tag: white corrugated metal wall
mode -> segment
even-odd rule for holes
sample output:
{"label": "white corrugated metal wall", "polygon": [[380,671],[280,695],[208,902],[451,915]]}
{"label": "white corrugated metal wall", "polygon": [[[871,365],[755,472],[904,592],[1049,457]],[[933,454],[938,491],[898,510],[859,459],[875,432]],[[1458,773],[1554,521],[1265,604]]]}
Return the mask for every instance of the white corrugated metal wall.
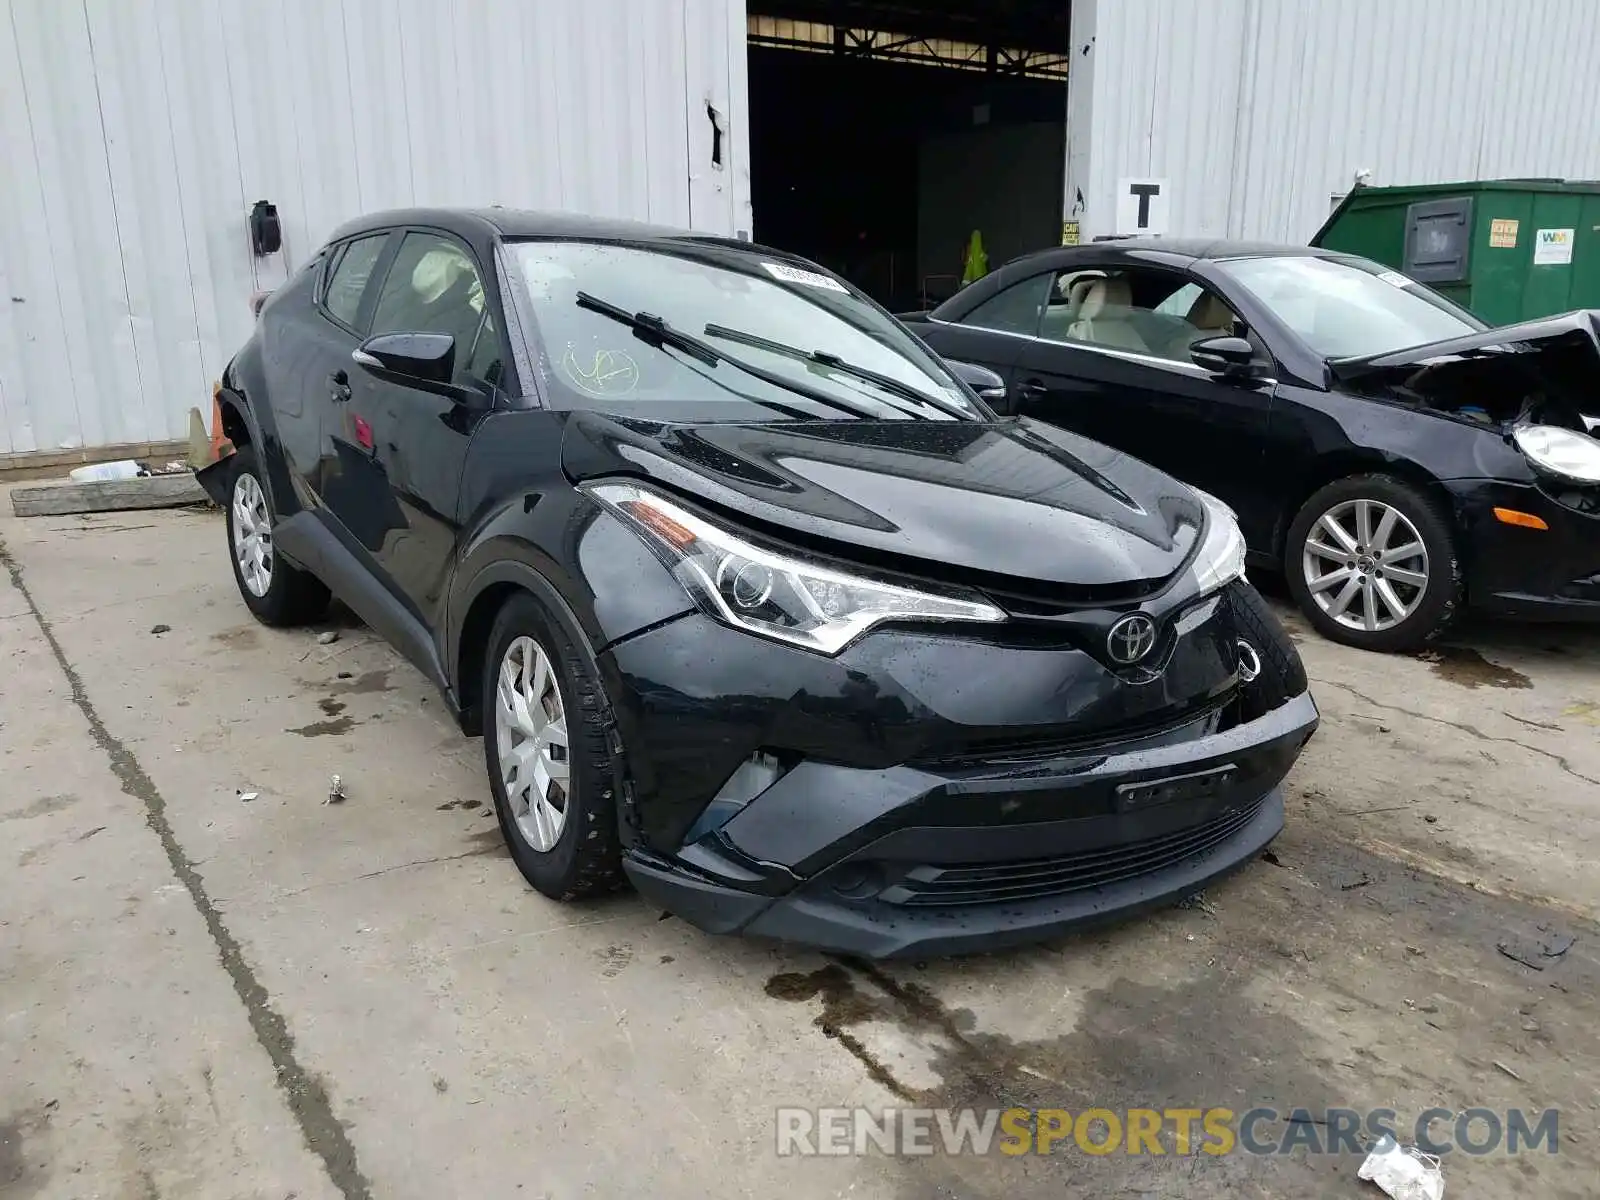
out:
{"label": "white corrugated metal wall", "polygon": [[[412,204],[499,204],[639,218],[727,233],[750,229],[743,0],[0,0],[0,455],[183,438],[191,406],[209,412],[209,384],[250,329],[249,295],[283,279],[282,259],[254,260],[248,249],[247,211],[260,198],[279,205],[290,260],[297,264],[340,222],[365,211]],[[721,166],[713,165],[710,105],[723,126]]]}
{"label": "white corrugated metal wall", "polygon": [[1514,176],[1600,177],[1600,3],[1595,0],[1206,0],[1075,0],[1073,88],[1086,87],[1091,97],[1075,97],[1068,204],[1083,186],[1085,234],[1112,233],[1116,182],[1123,177],[1167,178],[1171,189],[1170,233],[1303,241],[1314,233],[1358,170],[1370,168],[1375,185]]}

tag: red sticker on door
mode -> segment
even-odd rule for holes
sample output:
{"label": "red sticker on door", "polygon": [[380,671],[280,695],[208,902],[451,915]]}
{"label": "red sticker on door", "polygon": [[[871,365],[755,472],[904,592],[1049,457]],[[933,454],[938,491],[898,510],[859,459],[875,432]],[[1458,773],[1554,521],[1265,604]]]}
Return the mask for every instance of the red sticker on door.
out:
{"label": "red sticker on door", "polygon": [[370,424],[360,416],[354,416],[354,425],[357,442],[364,449],[371,450],[374,446],[374,439]]}

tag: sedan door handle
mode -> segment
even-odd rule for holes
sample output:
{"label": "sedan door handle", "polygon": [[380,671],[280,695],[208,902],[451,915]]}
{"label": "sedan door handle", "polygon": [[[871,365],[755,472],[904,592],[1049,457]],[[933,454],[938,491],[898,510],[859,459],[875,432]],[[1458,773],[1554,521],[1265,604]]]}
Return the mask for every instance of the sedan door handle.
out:
{"label": "sedan door handle", "polygon": [[341,369],[334,372],[329,376],[330,392],[330,398],[336,403],[349,401],[352,395],[347,372]]}
{"label": "sedan door handle", "polygon": [[1048,394],[1048,389],[1044,383],[1037,379],[1030,379],[1021,383],[1017,389],[1019,397],[1023,402],[1030,402],[1040,400]]}

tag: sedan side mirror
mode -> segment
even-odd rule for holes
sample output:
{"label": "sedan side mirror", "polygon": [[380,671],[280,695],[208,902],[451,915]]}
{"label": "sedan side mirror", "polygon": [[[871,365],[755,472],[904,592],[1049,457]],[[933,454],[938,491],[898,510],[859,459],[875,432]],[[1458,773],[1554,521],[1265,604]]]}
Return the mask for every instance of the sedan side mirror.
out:
{"label": "sedan side mirror", "polygon": [[1190,357],[1199,366],[1212,373],[1233,379],[1246,379],[1258,377],[1262,372],[1257,362],[1255,349],[1247,339],[1234,336],[1219,336],[1196,341],[1190,345]]}
{"label": "sedan side mirror", "polygon": [[1004,379],[997,373],[991,369],[981,365],[958,360],[946,359],[946,364],[953,373],[975,391],[979,397],[987,403],[996,403],[1005,400],[1007,392]]}
{"label": "sedan side mirror", "polygon": [[448,386],[454,374],[455,340],[450,334],[426,333],[386,333],[373,336],[361,344],[352,355],[354,361],[374,374],[438,391],[440,385]]}

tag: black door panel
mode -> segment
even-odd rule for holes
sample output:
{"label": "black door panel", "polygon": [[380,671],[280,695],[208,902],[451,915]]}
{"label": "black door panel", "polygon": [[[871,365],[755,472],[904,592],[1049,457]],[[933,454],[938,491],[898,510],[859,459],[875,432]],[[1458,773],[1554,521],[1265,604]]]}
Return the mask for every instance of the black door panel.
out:
{"label": "black door panel", "polygon": [[493,389],[481,381],[497,378],[504,348],[486,306],[485,272],[462,242],[436,231],[412,229],[403,233],[379,269],[380,286],[363,301],[363,321],[367,334],[423,332],[449,334],[455,341],[452,395],[350,361],[323,381],[329,393],[327,506],[339,525],[338,533],[404,605],[432,627],[442,615],[443,595],[459,532],[457,509],[463,467],[471,438],[492,406]]}
{"label": "black door panel", "polygon": [[304,369],[289,402],[303,403],[309,426],[315,430],[316,452],[305,465],[304,487],[322,508],[328,504],[326,489],[341,486],[339,456],[331,439],[340,422],[340,405],[349,399],[349,380],[353,365],[351,356],[360,341],[360,333],[393,247],[391,235],[386,230],[355,239],[329,251],[327,270],[314,304],[300,308],[302,326],[295,336],[306,349]]}
{"label": "black door panel", "polygon": [[1029,344],[1016,368],[1016,388],[1023,401],[1022,412],[1118,448],[1220,498],[1238,512],[1246,539],[1252,547],[1271,544],[1263,458],[1273,396],[1271,382],[1225,382],[1196,369],[1078,346],[1040,341]]}
{"label": "black door panel", "polygon": [[1009,389],[1007,410],[1053,423],[1137,457],[1224,500],[1239,513],[1244,534],[1252,546],[1270,546],[1273,505],[1261,469],[1272,399],[1271,383],[1222,381],[1187,361],[1187,346],[1204,337],[1247,332],[1232,308],[1217,297],[1213,288],[1183,271],[1090,252],[1052,270],[1018,271],[971,307],[918,327],[933,347],[945,356],[985,362],[1002,357]]}
{"label": "black door panel", "polygon": [[[347,363],[356,343],[355,336],[331,322],[309,303],[272,305],[263,312],[263,364],[267,374],[285,464],[299,508],[315,509],[320,503],[324,472],[325,440],[330,372]],[[282,512],[293,511],[288,505],[279,504]]]}
{"label": "black door panel", "polygon": [[996,372],[1007,385],[1007,398],[1003,404],[991,402],[991,406],[1005,414],[1016,412],[1016,394],[1014,384],[1014,367],[1028,339],[993,331],[965,326],[928,323],[912,327],[936,353],[947,359],[969,362],[986,367]]}
{"label": "black door panel", "polygon": [[329,505],[401,599],[431,626],[441,614],[442,594],[459,527],[457,511],[461,475],[471,437],[487,411],[424,390],[374,378],[358,367],[351,381],[352,398],[345,407],[343,430],[335,435],[344,490]]}

